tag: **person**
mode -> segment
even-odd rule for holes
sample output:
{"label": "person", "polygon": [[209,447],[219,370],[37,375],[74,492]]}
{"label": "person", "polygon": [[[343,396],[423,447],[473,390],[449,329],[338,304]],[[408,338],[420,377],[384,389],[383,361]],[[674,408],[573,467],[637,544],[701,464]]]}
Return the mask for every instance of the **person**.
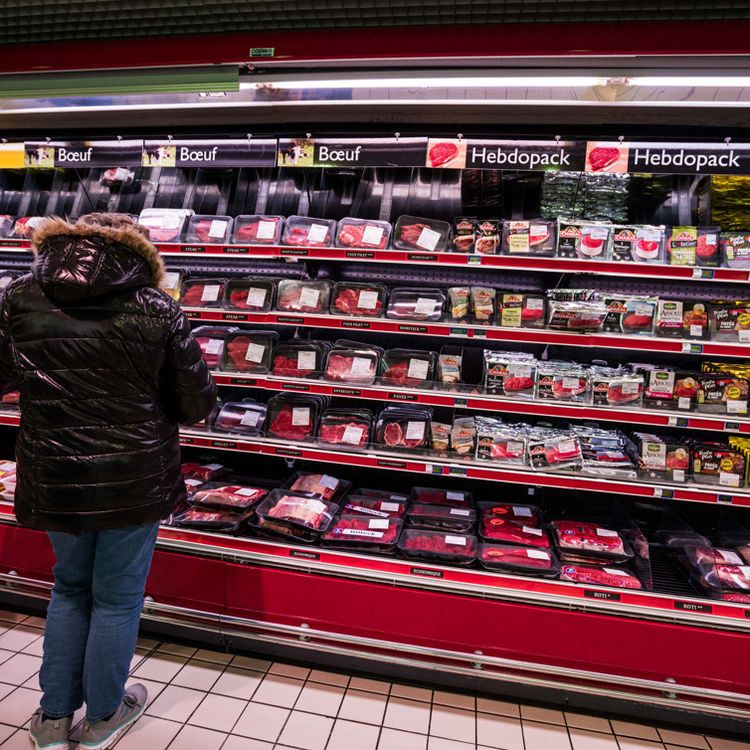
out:
{"label": "person", "polygon": [[111,745],[145,710],[147,694],[142,684],[124,690],[138,635],[139,620],[159,522],[186,498],[181,471],[178,424],[202,421],[216,404],[216,388],[180,305],[158,288],[164,277],[164,265],[146,230],[126,215],[90,214],[72,224],[55,217],[46,220],[34,231],[32,272],[11,282],[0,303],[0,375],[20,389],[21,424],[16,447],[17,473],[15,512],[20,524],[48,532],[56,559],[54,588],[48,610],[40,679],[43,699],[30,724],[30,737],[38,750],[68,750],[73,713],[86,703],[86,719],[79,746],[88,750],[103,750]]}

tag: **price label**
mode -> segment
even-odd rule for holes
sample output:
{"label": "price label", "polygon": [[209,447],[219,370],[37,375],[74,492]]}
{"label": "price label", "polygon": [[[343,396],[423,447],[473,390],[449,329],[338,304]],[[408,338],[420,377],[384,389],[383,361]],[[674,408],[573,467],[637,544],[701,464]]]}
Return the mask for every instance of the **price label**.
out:
{"label": "price label", "polygon": [[400,509],[400,504],[398,503],[384,501],[380,503],[380,510],[388,512],[398,512]]}
{"label": "price label", "polygon": [[384,229],[385,228],[373,225],[367,225],[362,236],[362,243],[366,245],[371,245],[378,246],[381,244],[384,233]]}
{"label": "price label", "polygon": [[[255,411],[246,411],[243,415],[241,419],[241,424],[247,426],[256,427],[259,421],[260,416],[259,412]],[[242,494],[241,491],[236,494]]]}
{"label": "price label", "polygon": [[701,337],[703,333],[703,327],[700,325],[690,324],[690,337]]}
{"label": "price label", "polygon": [[410,422],[407,423],[406,438],[408,440],[423,440],[426,426],[424,422]]}
{"label": "price label", "polygon": [[684,469],[674,469],[672,473],[673,481],[680,482],[684,482],[686,475]]}
{"label": "price label", "polygon": [[750,343],[750,329],[742,329],[738,331],[738,339],[740,343]]}
{"label": "price label", "polygon": [[293,407],[292,414],[292,424],[296,426],[308,426],[310,422],[310,409],[307,407]]}
{"label": "price label", "polygon": [[512,506],[513,514],[517,517],[532,517],[532,510],[529,508],[521,506]]}
{"label": "price label", "polygon": [[203,289],[201,297],[201,302],[214,302],[218,300],[219,294],[221,289],[220,285],[206,285]]}
{"label": "price label", "polygon": [[246,303],[249,307],[261,308],[264,306],[267,294],[267,290],[262,288],[254,287],[249,288]]}
{"label": "price label", "polygon": [[544,532],[540,529],[536,528],[527,526],[523,526],[522,529],[524,533],[535,536],[542,536]]}
{"label": "price label", "polygon": [[726,472],[721,471],[719,474],[719,484],[722,486],[739,487],[740,481],[740,476],[737,474]]}
{"label": "price label", "polygon": [[183,215],[179,214],[168,213],[162,216],[161,223],[161,229],[173,230],[179,228],[182,223],[184,219]]}
{"label": "price label", "polygon": [[370,529],[389,529],[389,519],[370,519],[368,525]]}
{"label": "price label", "polygon": [[361,290],[359,293],[357,307],[364,310],[371,310],[376,309],[379,296],[376,291],[366,290]]}
{"label": "price label", "polygon": [[315,308],[318,304],[320,296],[320,290],[310,287],[306,287],[301,290],[299,303],[303,307]]}
{"label": "price label", "polygon": [[266,347],[259,344],[252,343],[248,346],[245,358],[248,361],[254,363],[258,363],[262,362],[265,353]]}
{"label": "price label", "polygon": [[612,538],[620,536],[617,531],[601,528],[597,528],[596,531],[597,535],[603,537],[608,538]]}
{"label": "price label", "polygon": [[678,397],[678,409],[683,410],[689,410],[691,407],[691,397]]}
{"label": "price label", "polygon": [[461,536],[449,535],[445,535],[445,543],[458,546],[466,546],[467,542],[466,537]]}
{"label": "price label", "polygon": [[335,490],[339,484],[339,480],[329,475],[323,475],[319,482],[320,486],[328,489]]}
{"label": "price label", "polygon": [[310,371],[315,369],[316,365],[316,351],[299,351],[297,354],[297,368],[300,370]]}
{"label": "price label", "polygon": [[219,339],[209,339],[206,343],[204,347],[204,353],[211,355],[216,355],[222,352],[224,344],[223,340]]}
{"label": "price label", "polygon": [[746,414],[748,410],[748,402],[745,400],[727,400],[727,412],[730,414]]}
{"label": "price label", "polygon": [[209,230],[208,235],[211,239],[224,238],[228,224],[227,220],[212,220]]}
{"label": "price label", "polygon": [[263,220],[258,222],[257,235],[256,233],[257,239],[264,240],[271,240],[275,239],[278,223],[273,221]]}
{"label": "price label", "polygon": [[181,272],[169,272],[165,274],[164,283],[164,289],[168,290],[172,290],[176,288],[180,280]]}
{"label": "price label", "polygon": [[446,499],[450,502],[465,502],[465,496],[463,492],[448,491],[446,494]]}
{"label": "price label", "polygon": [[307,238],[311,243],[318,243],[325,242],[328,235],[328,226],[321,224],[314,224],[309,227]]}
{"label": "price label", "polygon": [[350,373],[351,377],[367,377],[370,375],[373,368],[373,363],[371,359],[364,357],[353,357],[351,362]]}
{"label": "price label", "polygon": [[450,511],[450,515],[465,517],[467,517],[470,515],[470,511],[466,509],[452,508]]}
{"label": "price label", "polygon": [[526,552],[527,556],[532,559],[536,559],[548,561],[550,560],[549,554],[543,551],[539,550],[528,549]]}
{"label": "price label", "polygon": [[562,382],[562,387],[567,390],[572,390],[580,388],[580,379],[576,377],[563,377]]}
{"label": "price label", "polygon": [[416,244],[419,247],[426,250],[431,251],[435,250],[440,240],[441,236],[439,232],[433,230],[428,227],[424,227],[421,232]]}
{"label": "price label", "polygon": [[407,377],[421,380],[425,380],[427,377],[429,366],[429,361],[418,359],[410,359],[407,373]]}
{"label": "price label", "polygon": [[356,445],[360,445],[362,437],[364,433],[364,428],[352,425],[347,425],[342,436],[342,442],[347,444]]}
{"label": "price label", "polygon": [[431,298],[418,298],[414,310],[414,314],[422,316],[428,316],[434,314],[437,304],[438,304],[436,300]]}

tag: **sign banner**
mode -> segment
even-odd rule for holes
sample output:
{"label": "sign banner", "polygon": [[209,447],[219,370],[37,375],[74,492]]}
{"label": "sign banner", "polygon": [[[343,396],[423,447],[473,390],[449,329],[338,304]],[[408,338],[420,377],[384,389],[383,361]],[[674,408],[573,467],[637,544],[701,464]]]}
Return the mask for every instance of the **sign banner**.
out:
{"label": "sign banner", "polygon": [[277,145],[277,139],[244,139],[146,141],[143,147],[140,163],[145,167],[270,167],[275,166]]}
{"label": "sign banner", "polygon": [[456,168],[545,171],[579,171],[583,169],[586,147],[585,142],[567,141],[507,141],[469,139],[461,142],[453,141],[459,148],[459,152],[454,161],[441,164],[433,163],[445,159],[449,142],[434,142],[428,153],[428,160],[434,161],[427,166],[445,166]]}
{"label": "sign banner", "polygon": [[116,140],[114,141],[74,141],[28,142],[24,143],[24,165],[29,168],[78,167],[84,168],[95,167],[136,167],[140,165],[143,142],[139,140]]}
{"label": "sign banner", "polygon": [[278,167],[424,167],[427,144],[427,138],[391,138],[296,139],[280,139],[277,162]]}

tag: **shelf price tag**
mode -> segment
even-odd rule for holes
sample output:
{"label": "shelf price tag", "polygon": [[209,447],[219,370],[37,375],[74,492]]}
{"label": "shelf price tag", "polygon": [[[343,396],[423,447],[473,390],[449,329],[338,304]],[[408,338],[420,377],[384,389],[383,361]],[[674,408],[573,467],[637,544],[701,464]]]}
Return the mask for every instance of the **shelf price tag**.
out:
{"label": "shelf price tag", "polygon": [[674,498],[674,491],[671,489],[656,487],[653,494],[654,497],[670,499],[670,498]]}
{"label": "shelf price tag", "polygon": [[689,342],[683,342],[681,349],[682,353],[699,354],[703,353],[703,345]]}

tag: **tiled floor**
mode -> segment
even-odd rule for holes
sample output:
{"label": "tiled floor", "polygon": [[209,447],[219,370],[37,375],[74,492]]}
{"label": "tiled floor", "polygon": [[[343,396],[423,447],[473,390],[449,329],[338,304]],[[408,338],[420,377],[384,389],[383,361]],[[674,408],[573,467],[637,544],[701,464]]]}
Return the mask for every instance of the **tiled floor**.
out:
{"label": "tiled floor", "polygon": [[[116,743],[117,750],[432,750],[750,750],[749,744],[604,718],[364,678],[142,639],[132,664],[133,678],[148,686],[150,702],[145,715]],[[44,621],[0,610],[0,750],[29,750],[28,721],[39,700],[38,677]]]}

